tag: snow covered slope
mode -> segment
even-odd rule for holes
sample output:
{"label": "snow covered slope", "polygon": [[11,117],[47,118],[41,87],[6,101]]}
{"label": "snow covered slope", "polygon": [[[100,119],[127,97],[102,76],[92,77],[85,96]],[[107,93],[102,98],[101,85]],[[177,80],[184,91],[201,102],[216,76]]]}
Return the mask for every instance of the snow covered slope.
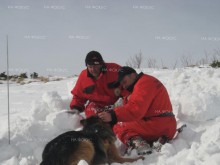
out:
{"label": "snow covered slope", "polygon": [[[160,153],[156,152],[150,155],[147,155],[144,161],[140,160],[134,164],[141,165],[145,164],[152,165],[196,165],[205,164],[220,165],[220,70],[209,68],[186,68],[184,69],[168,70],[146,69],[138,70],[156,77],[164,83],[170,95],[174,111],[178,121],[178,125],[186,123],[187,127],[176,139],[164,145]],[[24,85],[10,84],[11,132],[11,144],[8,146],[7,131],[7,99],[6,84],[0,84],[0,165],[37,165],[41,160],[41,154],[46,143],[53,138],[58,135],[69,130],[75,130],[80,128],[79,121],[82,118],[64,112],[68,109],[71,98],[70,91],[74,84],[77,78],[67,78],[60,81],[44,83],[38,82]],[[82,161],[80,164],[85,165],[86,163]],[[136,156],[134,151],[131,156]],[[116,162],[112,165],[118,165]]]}

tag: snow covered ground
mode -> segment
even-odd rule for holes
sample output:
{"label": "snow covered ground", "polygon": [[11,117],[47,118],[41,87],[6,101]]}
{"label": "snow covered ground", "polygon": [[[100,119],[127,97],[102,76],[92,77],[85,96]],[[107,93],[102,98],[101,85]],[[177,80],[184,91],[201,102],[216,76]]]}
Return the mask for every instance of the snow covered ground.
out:
{"label": "snow covered ground", "polygon": [[[155,76],[163,82],[167,89],[170,95],[174,111],[178,121],[178,125],[187,124],[187,128],[174,140],[168,143],[163,146],[161,152],[155,152],[151,155],[147,155],[144,161],[140,160],[132,164],[143,165],[143,164],[152,165],[198,165],[203,164],[220,165],[220,69],[204,68],[183,68],[172,70],[146,69],[140,69],[145,73]],[[41,160],[41,155],[44,147],[47,142],[56,136],[67,131],[80,128],[79,121],[81,117],[64,112],[69,109],[69,103],[71,99],[70,91],[74,84],[77,78],[67,78],[60,81],[55,81],[46,83],[38,82],[23,85],[13,84],[10,85],[10,98],[11,120],[11,144],[8,146],[7,113],[7,88],[5,83],[0,85],[0,165],[37,165]],[[85,165],[85,162],[80,162],[81,165]],[[134,151],[131,156],[136,156]],[[112,165],[119,165],[117,162]]]}

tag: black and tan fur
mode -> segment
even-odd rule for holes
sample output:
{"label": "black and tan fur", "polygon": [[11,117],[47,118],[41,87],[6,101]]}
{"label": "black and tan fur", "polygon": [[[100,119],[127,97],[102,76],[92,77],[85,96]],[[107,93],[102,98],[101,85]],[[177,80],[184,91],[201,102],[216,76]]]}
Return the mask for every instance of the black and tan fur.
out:
{"label": "black and tan fur", "polygon": [[87,119],[82,120],[81,123],[83,126],[83,131],[70,131],[60,135],[48,143],[44,149],[42,156],[42,161],[40,165],[77,165],[80,160],[85,160],[90,165],[97,165],[105,163],[111,164],[113,162],[121,163],[128,162],[133,162],[144,157],[132,158],[125,158],[121,157],[115,145],[115,141],[116,139],[114,134],[110,126],[97,117],[94,116]]}

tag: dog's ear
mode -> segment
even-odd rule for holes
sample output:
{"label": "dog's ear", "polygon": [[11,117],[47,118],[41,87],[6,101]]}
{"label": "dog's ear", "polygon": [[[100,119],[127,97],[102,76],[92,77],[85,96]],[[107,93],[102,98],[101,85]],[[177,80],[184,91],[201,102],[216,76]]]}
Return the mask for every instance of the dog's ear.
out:
{"label": "dog's ear", "polygon": [[80,121],[81,125],[85,126],[87,122],[86,121],[88,120],[85,119],[83,119]]}

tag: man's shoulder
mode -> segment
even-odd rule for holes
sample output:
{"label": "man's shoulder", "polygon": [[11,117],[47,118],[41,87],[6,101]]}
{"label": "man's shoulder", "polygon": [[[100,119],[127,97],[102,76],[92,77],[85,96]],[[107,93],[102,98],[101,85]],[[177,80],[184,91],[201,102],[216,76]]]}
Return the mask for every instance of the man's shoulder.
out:
{"label": "man's shoulder", "polygon": [[140,79],[139,84],[149,85],[152,86],[150,85],[155,86],[163,86],[163,85],[160,80],[153,76],[147,74],[143,74],[141,78]]}
{"label": "man's shoulder", "polygon": [[118,72],[121,67],[121,66],[115,63],[105,63],[105,68],[108,73],[109,71],[112,72],[113,71],[114,72]]}
{"label": "man's shoulder", "polygon": [[107,67],[116,68],[121,68],[121,66],[119,64],[115,63],[105,63],[106,68]]}
{"label": "man's shoulder", "polygon": [[84,69],[84,71],[83,69],[79,75],[79,77],[87,77],[87,69]]}
{"label": "man's shoulder", "polygon": [[157,79],[157,78],[147,74],[143,74],[140,79],[140,81],[149,81],[147,82],[152,81],[152,82],[159,79]]}

